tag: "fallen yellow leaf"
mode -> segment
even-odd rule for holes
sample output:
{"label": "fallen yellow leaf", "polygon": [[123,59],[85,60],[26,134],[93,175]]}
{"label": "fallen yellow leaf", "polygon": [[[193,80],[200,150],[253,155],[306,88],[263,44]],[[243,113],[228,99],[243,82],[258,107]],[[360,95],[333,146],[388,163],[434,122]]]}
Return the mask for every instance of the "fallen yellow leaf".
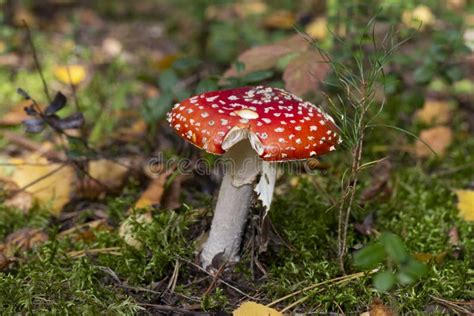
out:
{"label": "fallen yellow leaf", "polygon": [[456,190],[455,192],[457,196],[458,200],[457,207],[459,211],[459,216],[463,218],[464,220],[469,221],[474,221],[474,190]]}
{"label": "fallen yellow leaf", "polygon": [[418,120],[426,124],[445,124],[449,122],[451,118],[453,107],[452,102],[443,100],[438,100],[426,99],[422,109],[418,110],[415,115]]}
{"label": "fallen yellow leaf", "polygon": [[69,202],[73,192],[73,186],[75,179],[75,172],[73,167],[67,164],[51,163],[45,158],[35,155],[33,155],[27,159],[17,159],[11,162],[17,164],[10,178],[15,183],[21,188],[25,188],[25,191],[31,193],[36,201],[44,205],[50,205],[49,211],[55,215],[59,215],[64,205]]}
{"label": "fallen yellow leaf", "polygon": [[305,29],[305,32],[314,39],[317,40],[322,40],[326,38],[328,33],[327,20],[328,19],[324,17],[320,17],[315,19],[308,24]]}
{"label": "fallen yellow leaf", "polygon": [[236,12],[239,16],[243,18],[252,15],[259,15],[264,13],[267,11],[268,7],[264,2],[260,1],[256,1],[240,3],[237,3],[234,5]]}
{"label": "fallen yellow leaf", "polygon": [[125,180],[126,175],[129,171],[128,167],[129,163],[126,159],[121,159],[118,161],[107,159],[101,159],[97,160],[93,160],[89,162],[89,173],[92,178],[98,180],[100,183],[106,185],[108,189],[113,191],[121,188]]}
{"label": "fallen yellow leaf", "polygon": [[402,22],[407,26],[411,28],[419,28],[422,30],[427,26],[434,24],[435,20],[435,17],[432,12],[430,8],[424,5],[418,5],[415,9],[411,10],[405,10],[402,15]]}
{"label": "fallen yellow leaf", "polygon": [[253,302],[248,301],[250,302],[245,302],[237,309],[233,311],[233,316],[280,316],[284,315],[280,312],[272,308]]}
{"label": "fallen yellow leaf", "polygon": [[415,147],[415,152],[417,157],[422,158],[430,157],[433,153],[432,150],[440,156],[443,156],[451,143],[453,137],[451,129],[447,127],[443,126],[439,126],[421,131],[419,138],[416,142]]}
{"label": "fallen yellow leaf", "polygon": [[296,22],[296,18],[294,14],[292,12],[284,10],[278,10],[268,16],[264,19],[264,25],[267,27],[281,29],[289,29],[293,28],[293,27]]}
{"label": "fallen yellow leaf", "polygon": [[58,66],[54,68],[54,74],[57,78],[59,80],[64,83],[69,84],[77,85],[84,81],[87,75],[87,72],[85,67],[81,65],[68,65],[64,66]]}

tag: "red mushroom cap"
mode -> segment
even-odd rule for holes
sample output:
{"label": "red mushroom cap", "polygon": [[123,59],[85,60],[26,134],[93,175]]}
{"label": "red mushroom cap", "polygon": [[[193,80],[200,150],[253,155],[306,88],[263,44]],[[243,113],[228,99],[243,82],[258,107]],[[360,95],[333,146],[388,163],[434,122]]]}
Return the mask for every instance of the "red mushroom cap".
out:
{"label": "red mushroom cap", "polygon": [[187,99],[175,105],[168,115],[168,121],[181,137],[212,154],[223,154],[228,148],[223,147],[223,141],[235,131],[244,131],[252,144],[259,143],[254,148],[262,159],[268,161],[281,161],[306,159],[317,155],[321,155],[334,150],[336,145],[341,142],[333,119],[319,108],[282,89],[262,86],[246,87],[204,93]]}

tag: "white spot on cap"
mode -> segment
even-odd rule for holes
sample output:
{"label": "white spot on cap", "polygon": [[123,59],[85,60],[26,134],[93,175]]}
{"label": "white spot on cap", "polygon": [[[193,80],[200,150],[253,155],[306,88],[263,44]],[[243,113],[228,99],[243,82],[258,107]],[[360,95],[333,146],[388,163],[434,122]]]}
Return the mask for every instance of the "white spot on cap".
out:
{"label": "white spot on cap", "polygon": [[205,112],[203,112],[202,114],[201,112],[201,117],[205,118],[209,116],[209,113]]}
{"label": "white spot on cap", "polygon": [[224,119],[221,119],[221,124],[225,126],[226,125],[228,124],[228,120]]}
{"label": "white spot on cap", "polygon": [[262,121],[268,124],[271,123],[271,120],[267,118],[262,118]]}
{"label": "white spot on cap", "polygon": [[210,97],[206,98],[207,103],[208,102],[212,102],[218,98],[220,96],[212,96],[214,97]]}
{"label": "white spot on cap", "polygon": [[315,125],[311,126],[310,127],[310,131],[317,131],[317,126],[313,126]]}
{"label": "white spot on cap", "polygon": [[234,95],[232,95],[228,97],[228,99],[233,101],[238,100],[238,97]]}
{"label": "white spot on cap", "polygon": [[299,139],[296,139],[296,143],[299,144],[303,143],[302,142],[301,139],[297,138]]}
{"label": "white spot on cap", "polygon": [[284,132],[284,128],[278,127],[280,128],[276,128],[275,131],[275,132],[279,133]]}
{"label": "white spot on cap", "polygon": [[296,125],[295,130],[300,131],[302,130],[302,127],[301,126],[297,126]]}
{"label": "white spot on cap", "polygon": [[248,109],[241,109],[241,110],[234,111],[237,115],[244,119],[250,120],[251,119],[256,119],[259,117],[258,113]]}
{"label": "white spot on cap", "polygon": [[315,151],[311,151],[310,154],[310,156],[315,156],[316,154],[316,152]]}

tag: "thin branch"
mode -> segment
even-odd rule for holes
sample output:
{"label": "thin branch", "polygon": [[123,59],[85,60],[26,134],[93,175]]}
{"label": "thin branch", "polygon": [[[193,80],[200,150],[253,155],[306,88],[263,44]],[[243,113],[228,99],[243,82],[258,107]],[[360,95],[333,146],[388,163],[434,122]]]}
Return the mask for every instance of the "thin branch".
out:
{"label": "thin branch", "polygon": [[21,20],[27,32],[27,36],[30,47],[31,47],[35,65],[40,76],[43,86],[44,91],[49,103],[53,102],[52,101],[47,84],[47,83],[43,74],[42,68],[39,60],[32,36],[30,28],[28,24],[25,20]]}

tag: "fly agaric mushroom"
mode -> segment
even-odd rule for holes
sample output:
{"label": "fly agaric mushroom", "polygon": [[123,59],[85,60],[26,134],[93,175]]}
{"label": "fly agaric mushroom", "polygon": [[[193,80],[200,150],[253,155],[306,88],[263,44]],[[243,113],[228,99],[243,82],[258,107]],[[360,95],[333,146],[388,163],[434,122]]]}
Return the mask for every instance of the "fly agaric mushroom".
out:
{"label": "fly agaric mushroom", "polygon": [[[220,254],[229,262],[239,261],[239,252],[243,231],[250,206],[254,189],[267,211],[271,202],[276,175],[276,162],[302,160],[335,150],[335,146],[341,141],[337,134],[333,119],[316,106],[297,97],[281,89],[261,86],[209,92],[194,96],[175,105],[168,115],[168,121],[180,136],[197,147],[210,153],[218,155],[225,154],[232,162],[232,170],[226,170],[221,185],[208,240],[205,244],[201,253],[201,262],[204,268],[208,268],[216,255]],[[254,185],[259,174],[261,179]]]}

